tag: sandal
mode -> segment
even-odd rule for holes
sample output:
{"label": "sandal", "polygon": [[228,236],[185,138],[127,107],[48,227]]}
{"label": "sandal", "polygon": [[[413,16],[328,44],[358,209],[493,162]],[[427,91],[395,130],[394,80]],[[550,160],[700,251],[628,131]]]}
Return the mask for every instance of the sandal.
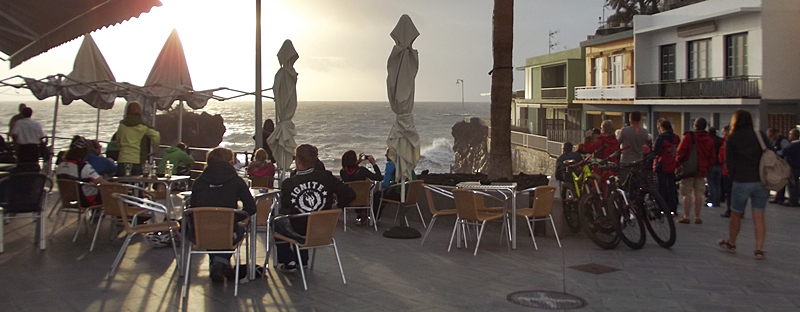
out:
{"label": "sandal", "polygon": [[686,224],[690,224],[690,219],[683,217],[685,218],[682,218],[676,221],[678,223]]}
{"label": "sandal", "polygon": [[755,250],[754,255],[755,259],[760,260],[764,260],[765,258],[765,252],[762,250]]}
{"label": "sandal", "polygon": [[702,220],[698,218],[695,218],[694,223],[697,224],[702,224]]}
{"label": "sandal", "polygon": [[[723,239],[718,241],[718,246],[722,249],[720,250],[726,251],[731,253],[735,253],[736,251],[736,246],[732,244],[729,243],[729,241]],[[761,252],[762,254],[762,258],[763,256],[763,252]],[[758,250],[757,253],[759,252]]]}

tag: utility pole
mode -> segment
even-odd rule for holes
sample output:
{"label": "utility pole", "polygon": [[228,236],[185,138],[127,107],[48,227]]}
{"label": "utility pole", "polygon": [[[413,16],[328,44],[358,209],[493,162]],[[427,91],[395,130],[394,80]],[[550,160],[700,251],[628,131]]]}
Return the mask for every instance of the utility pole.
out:
{"label": "utility pole", "polygon": [[462,79],[457,79],[456,84],[461,86],[461,93],[462,111],[465,115],[466,113],[466,112],[464,104],[464,80]]}
{"label": "utility pole", "polygon": [[559,30],[554,30],[556,31],[550,30],[549,29],[548,38],[548,54],[552,53],[553,49],[559,45],[559,42],[553,42],[554,38],[554,34],[555,35],[559,33]]}

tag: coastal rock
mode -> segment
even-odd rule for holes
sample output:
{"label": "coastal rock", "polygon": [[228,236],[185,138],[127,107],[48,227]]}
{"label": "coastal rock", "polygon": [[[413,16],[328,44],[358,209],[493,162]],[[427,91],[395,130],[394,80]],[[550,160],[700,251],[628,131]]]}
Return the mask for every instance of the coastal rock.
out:
{"label": "coastal rock", "polygon": [[468,173],[485,172],[488,164],[488,146],[487,142],[488,134],[488,126],[482,122],[480,118],[471,118],[469,122],[458,122],[452,128],[452,135],[454,139],[453,149],[455,153],[455,158],[452,172],[457,173]]}
{"label": "coastal rock", "polygon": [[[219,146],[221,142],[226,129],[223,118],[219,114],[211,115],[205,112],[198,114],[194,112],[184,111],[183,118],[182,141],[189,146],[194,147],[199,147],[210,148]],[[178,142],[177,138],[179,119],[179,110],[173,110],[165,114],[156,115],[156,129],[160,132],[162,145],[168,145],[175,146]]]}

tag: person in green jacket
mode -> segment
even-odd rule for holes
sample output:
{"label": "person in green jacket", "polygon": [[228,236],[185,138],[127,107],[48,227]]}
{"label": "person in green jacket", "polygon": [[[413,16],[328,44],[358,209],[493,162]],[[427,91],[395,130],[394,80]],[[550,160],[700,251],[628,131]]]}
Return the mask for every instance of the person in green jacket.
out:
{"label": "person in green jacket", "polygon": [[168,161],[173,165],[171,174],[175,175],[178,174],[178,166],[190,166],[195,163],[195,159],[186,153],[187,146],[183,142],[179,142],[176,146],[172,146],[167,148],[158,166],[157,173],[161,174],[165,173],[165,168]]}
{"label": "person in green jacket", "polygon": [[148,153],[148,151],[142,151],[141,145],[145,136],[151,140],[152,146],[158,146],[160,142],[160,133],[142,122],[142,106],[139,102],[133,101],[127,105],[125,118],[120,122],[117,132],[117,141],[120,150],[119,154],[117,176],[124,176],[127,165],[131,165],[131,175],[142,175],[142,166],[143,160],[141,156],[142,153]]}
{"label": "person in green jacket", "polygon": [[113,159],[114,161],[118,161],[119,159],[119,146],[117,142],[117,135],[118,134],[114,133],[111,139],[108,143],[106,149],[106,157]]}

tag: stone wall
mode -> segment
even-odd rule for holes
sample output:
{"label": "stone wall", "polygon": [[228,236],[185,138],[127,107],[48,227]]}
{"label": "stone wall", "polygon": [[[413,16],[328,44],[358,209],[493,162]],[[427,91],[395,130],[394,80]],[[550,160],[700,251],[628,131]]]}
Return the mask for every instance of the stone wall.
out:
{"label": "stone wall", "polygon": [[552,175],[555,169],[555,158],[552,158],[547,152],[529,148],[512,145],[512,159],[513,165],[512,169],[514,173],[522,172],[529,174],[535,174]]}

